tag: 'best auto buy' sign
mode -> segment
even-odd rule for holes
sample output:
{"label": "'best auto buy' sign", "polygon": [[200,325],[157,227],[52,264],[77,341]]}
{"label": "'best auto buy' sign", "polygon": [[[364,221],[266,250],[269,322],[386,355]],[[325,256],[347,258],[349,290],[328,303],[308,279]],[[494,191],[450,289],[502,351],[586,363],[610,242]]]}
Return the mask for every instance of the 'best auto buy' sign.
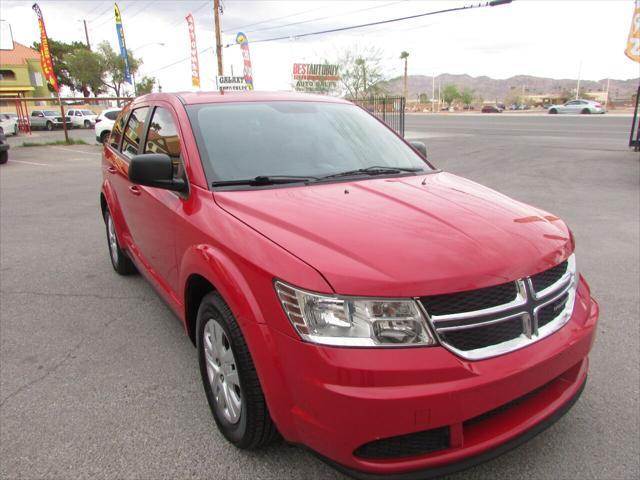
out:
{"label": "'best auto buy' sign", "polygon": [[339,78],[339,65],[323,64],[293,63],[293,73],[294,87],[296,91],[319,92],[325,93],[335,89]]}

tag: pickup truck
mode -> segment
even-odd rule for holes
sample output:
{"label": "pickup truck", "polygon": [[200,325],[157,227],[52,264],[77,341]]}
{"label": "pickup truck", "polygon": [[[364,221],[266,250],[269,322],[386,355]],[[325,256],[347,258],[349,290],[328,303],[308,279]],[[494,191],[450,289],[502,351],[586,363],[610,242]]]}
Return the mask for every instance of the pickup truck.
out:
{"label": "pickup truck", "polygon": [[[63,128],[63,121],[62,117],[58,112],[51,110],[35,110],[31,112],[30,121],[32,129],[46,129],[51,131],[55,128]],[[66,120],[68,127],[71,127],[71,121],[70,117],[66,116]]]}

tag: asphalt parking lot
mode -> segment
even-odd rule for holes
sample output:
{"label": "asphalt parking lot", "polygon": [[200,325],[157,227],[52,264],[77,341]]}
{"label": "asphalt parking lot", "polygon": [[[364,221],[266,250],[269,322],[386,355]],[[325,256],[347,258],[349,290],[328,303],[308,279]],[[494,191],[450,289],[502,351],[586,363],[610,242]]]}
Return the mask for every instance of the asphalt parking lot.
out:
{"label": "asphalt parking lot", "polygon": [[[59,478],[337,479],[345,478],[302,449],[279,443],[262,452],[241,452],[230,446],[216,430],[200,382],[195,351],[178,321],[142,277],[118,277],[110,266],[99,205],[100,149],[97,145],[12,148],[9,163],[0,167],[0,477],[8,479]],[[407,137],[426,141],[430,159],[439,167],[467,177],[563,217],[577,237],[577,262],[601,305],[601,318],[587,388],[575,407],[555,425],[525,445],[493,461],[454,476],[449,479],[631,479],[640,477],[640,163],[640,155],[626,148],[630,117],[407,115]]]}

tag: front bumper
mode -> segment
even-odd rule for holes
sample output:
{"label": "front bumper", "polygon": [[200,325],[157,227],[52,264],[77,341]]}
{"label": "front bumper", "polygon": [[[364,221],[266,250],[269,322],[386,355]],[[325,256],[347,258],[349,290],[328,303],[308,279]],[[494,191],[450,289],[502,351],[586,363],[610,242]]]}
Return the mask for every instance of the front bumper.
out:
{"label": "front bumper", "polygon": [[[498,454],[522,441],[567,410],[584,386],[588,368],[587,356],[593,342],[599,310],[585,282],[581,279],[572,318],[562,329],[541,341],[522,349],[502,356],[479,361],[466,361],[439,347],[392,349],[342,348],[322,347],[303,342],[267,327],[269,342],[279,358],[270,367],[274,369],[267,373],[261,359],[255,361],[263,383],[274,385],[267,377],[272,377],[279,388],[265,388],[270,411],[281,433],[288,441],[305,445],[341,470],[359,477],[398,475],[411,477],[417,471],[421,478],[472,465]],[[447,444],[436,451],[389,458],[364,458],[354,452],[364,445],[379,441],[438,429],[447,431]]]}

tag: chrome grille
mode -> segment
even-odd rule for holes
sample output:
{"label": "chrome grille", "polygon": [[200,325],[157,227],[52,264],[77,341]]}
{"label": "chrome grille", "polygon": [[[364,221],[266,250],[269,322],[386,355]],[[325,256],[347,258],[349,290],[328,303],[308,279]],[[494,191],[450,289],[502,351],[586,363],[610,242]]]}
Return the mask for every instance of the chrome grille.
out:
{"label": "chrome grille", "polygon": [[561,328],[569,319],[573,310],[577,280],[575,258],[573,254],[568,260],[550,269],[535,275],[497,286],[446,295],[423,297],[419,299],[432,326],[442,345],[463,358],[475,360],[491,357],[513,351],[535,342]]}

